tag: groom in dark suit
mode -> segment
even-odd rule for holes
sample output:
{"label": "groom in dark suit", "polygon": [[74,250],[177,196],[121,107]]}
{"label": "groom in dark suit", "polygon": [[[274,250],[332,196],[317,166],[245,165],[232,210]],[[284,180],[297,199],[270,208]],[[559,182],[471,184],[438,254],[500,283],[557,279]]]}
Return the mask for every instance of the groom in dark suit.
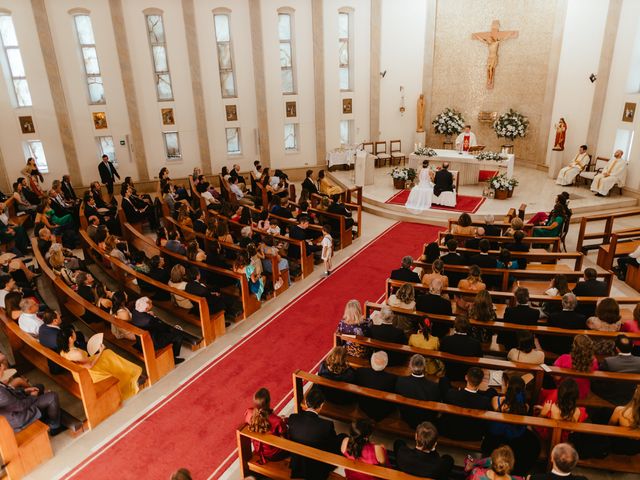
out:
{"label": "groom in dark suit", "polygon": [[445,162],[440,170],[435,173],[434,186],[434,195],[439,196],[443,192],[450,191],[454,191],[453,180],[453,174],[448,171],[449,163]]}

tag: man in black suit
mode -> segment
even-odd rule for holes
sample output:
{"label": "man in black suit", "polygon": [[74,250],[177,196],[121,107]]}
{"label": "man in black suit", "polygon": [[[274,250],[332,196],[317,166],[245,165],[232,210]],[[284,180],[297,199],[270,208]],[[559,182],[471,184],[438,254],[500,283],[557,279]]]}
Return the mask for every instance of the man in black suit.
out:
{"label": "man in black suit", "polygon": [[71,202],[75,202],[79,200],[76,194],[71,182],[71,178],[69,174],[65,174],[62,178],[61,185],[61,189],[64,196],[66,200]]}
{"label": "man in black suit", "polygon": [[[40,327],[38,333],[38,340],[40,344],[58,353],[60,352],[58,344],[58,337],[60,333],[60,327],[62,324],[62,319],[60,313],[48,308],[42,313],[41,317],[44,323]],[[76,337],[75,346],[86,351],[86,341],[82,332],[76,331]],[[54,362],[48,360],[49,371],[54,374],[66,373],[65,369]]]}
{"label": "man in black suit", "polygon": [[454,189],[453,180],[454,178],[452,173],[448,171],[449,165],[448,161],[442,164],[442,168],[435,173],[434,184],[434,195],[439,196],[443,192],[453,191]]}
{"label": "man in black suit", "polygon": [[[328,213],[336,214],[345,217],[345,228],[350,229],[356,224],[352,217],[352,211],[347,208],[344,204],[340,202],[340,195],[338,194],[332,197],[333,200],[327,209]],[[336,222],[335,228],[337,232],[340,224]],[[334,228],[334,225],[331,226]]]}
{"label": "man in black suit", "polygon": [[[597,279],[597,271],[593,268],[587,268],[584,272],[584,280],[577,283],[572,292],[578,297],[584,296],[597,297],[607,297],[609,294],[609,290],[607,284],[603,281]],[[578,305],[576,310],[580,313],[584,314],[587,318],[592,316],[595,314],[596,304],[590,304]]]}
{"label": "man in black suit", "polygon": [[[382,351],[378,351],[373,353],[370,360],[371,368],[360,368],[356,370],[356,383],[360,386],[386,392],[394,393],[397,377],[394,375],[384,371],[388,363],[388,357],[386,352]],[[360,409],[368,416],[372,419],[377,421],[381,420],[390,414],[395,409],[394,404],[381,400],[369,397],[359,397],[358,401]]]}
{"label": "man in black suit", "polygon": [[246,180],[245,179],[240,173],[240,165],[238,164],[234,164],[232,169],[230,173],[230,177],[235,178],[237,178],[238,183],[240,187],[244,190],[244,188],[247,184]]}
{"label": "man in black suit", "polygon": [[[320,257],[322,250],[322,246],[315,244],[312,240],[316,237],[308,230],[310,219],[308,216],[300,215],[298,218],[298,224],[290,228],[290,238],[298,240],[304,240],[306,243],[306,249],[307,253],[313,253],[318,258]],[[294,259],[300,259],[301,251],[300,253],[300,248],[295,245],[291,244],[288,251],[289,256]]]}
{"label": "man in black suit", "polygon": [[[466,408],[481,410],[492,410],[490,397],[479,391],[479,387],[484,377],[484,373],[481,368],[474,367],[470,367],[465,377],[466,385],[464,389],[451,388],[449,377],[441,377],[440,384],[441,394],[444,402],[453,405]],[[477,441],[482,439],[485,433],[486,427],[485,421],[463,416],[446,414],[442,416],[439,423],[439,428],[442,434],[452,439]]]}
{"label": "man in black suit", "polygon": [[[482,357],[482,347],[480,341],[469,335],[470,325],[468,318],[464,316],[457,316],[454,322],[454,334],[442,338],[440,344],[440,350],[443,352],[457,355],[473,357]],[[453,381],[462,380],[465,376],[467,369],[466,365],[453,362],[445,362],[446,372],[447,377]]]}
{"label": "man in black suit", "polygon": [[436,480],[446,480],[449,476],[454,464],[453,458],[449,455],[441,455],[436,451],[438,432],[435,426],[429,422],[423,422],[417,426],[415,437],[416,449],[409,448],[403,440],[396,440],[394,443],[394,450],[396,458],[396,463],[398,470],[415,476],[432,478]]}
{"label": "man in black suit", "polygon": [[[457,240],[451,238],[446,243],[448,252],[440,257],[445,265],[465,265],[465,258],[457,252],[458,244]],[[450,287],[456,287],[461,279],[465,277],[465,274],[461,272],[448,272],[445,266],[445,273],[448,278]]]}
{"label": "man in black suit", "polygon": [[307,170],[305,179],[302,183],[302,191],[306,196],[307,199],[311,197],[312,194],[320,194],[316,182],[312,179],[313,170]]}
{"label": "man in black suit", "polygon": [[[403,330],[394,326],[393,321],[394,314],[390,307],[384,305],[380,312],[375,317],[372,325],[369,330],[369,337],[384,342],[401,344],[406,344],[406,337]],[[389,365],[399,365],[403,363],[406,357],[402,353],[396,352],[387,352]]]}
{"label": "man in black suit", "polygon": [[[159,255],[154,255],[149,261],[150,267],[148,272],[146,275],[156,281],[163,284],[168,284],[170,277],[170,272],[165,267],[164,259]],[[160,288],[152,287],[153,295],[153,299],[160,301],[167,301],[171,299],[169,292]]]}
{"label": "man in black suit", "polygon": [[289,207],[289,201],[288,197],[282,197],[279,204],[277,204],[271,209],[271,213],[277,216],[289,219],[294,217]]}
{"label": "man in black suit", "polygon": [[[501,246],[505,248],[511,252],[521,252],[525,253],[530,251],[530,245],[522,242],[525,237],[525,233],[520,230],[513,233],[513,242],[506,243]],[[527,263],[527,259],[519,256],[518,260],[518,264],[520,269],[526,269]]]}
{"label": "man in black suit", "polygon": [[[184,359],[179,357],[182,341],[187,339],[185,334],[179,330],[168,325],[162,321],[152,313],[152,301],[147,297],[140,297],[135,303],[135,307],[132,313],[132,318],[131,323],[139,328],[149,331],[155,348],[162,349],[168,345],[172,345],[175,364],[183,363]],[[193,340],[187,343],[195,343]]]}
{"label": "man in black suit", "polygon": [[[450,300],[445,299],[441,296],[442,282],[439,278],[434,278],[429,285],[429,294],[421,294],[416,297],[416,310],[420,312],[433,314],[450,316],[453,314]],[[436,323],[431,332],[436,336],[441,337],[447,334],[449,330],[449,324]]]}
{"label": "man in black suit", "polygon": [[109,195],[112,196],[113,194],[113,186],[116,178],[121,179],[117,171],[113,165],[109,160],[109,158],[106,154],[102,156],[102,160],[98,167],[100,178],[102,183],[106,185]]}
{"label": "man in black suit", "polygon": [[478,246],[481,253],[473,255],[469,258],[469,265],[476,265],[482,269],[489,268],[496,268],[496,264],[497,260],[495,256],[489,254],[490,246],[491,246],[489,241],[485,239],[480,239]]}
{"label": "man in black suit", "polygon": [[[636,374],[640,373],[640,357],[634,356],[632,354],[633,345],[629,337],[623,334],[616,336],[615,347],[617,355],[605,358],[600,364],[600,370],[604,371],[622,373],[632,373]],[[625,405],[631,401],[636,387],[636,385],[629,382],[624,382],[600,380],[598,381],[592,381],[592,390],[601,397],[615,405]]]}
{"label": "man in black suit", "polygon": [[[504,315],[504,322],[522,325],[537,325],[540,315],[540,310],[530,307],[529,298],[529,292],[527,288],[522,287],[518,287],[515,292],[516,307],[506,307]],[[516,335],[512,332],[503,331],[498,334],[497,342],[505,346],[506,351],[517,346]]]}
{"label": "man in black suit", "polygon": [[[305,399],[306,409],[298,413],[291,414],[288,419],[289,435],[290,440],[332,453],[339,454],[341,436],[336,435],[335,428],[332,421],[320,418],[317,412],[321,409],[325,401],[325,397],[320,388],[314,386],[308,392]],[[300,455],[291,454],[291,478],[301,478],[313,480],[325,480],[335,467]]]}
{"label": "man in black suit", "polygon": [[495,225],[495,218],[493,214],[488,214],[484,216],[485,223],[483,227],[485,232],[485,236],[501,236],[501,228]]}
{"label": "man in black suit", "polygon": [[[411,357],[410,363],[411,375],[404,377],[398,377],[395,389],[396,393],[405,397],[425,401],[439,401],[439,390],[437,384],[425,378],[425,359],[421,354],[416,354]],[[399,409],[402,419],[413,428],[416,428],[420,423],[435,420],[435,412],[420,408],[399,405]]]}
{"label": "man in black suit", "polygon": [[574,475],[571,473],[578,463],[579,457],[577,451],[569,443],[559,443],[552,449],[551,456],[552,470],[548,473],[533,474],[529,476],[529,480],[586,480],[588,478],[581,475]]}
{"label": "man in black suit", "polygon": [[[569,292],[562,296],[562,311],[551,313],[548,319],[548,326],[558,328],[569,329],[573,330],[578,329],[586,329],[586,316],[576,311],[577,302],[576,297],[573,293]],[[560,336],[546,335],[540,337],[540,342],[544,349],[558,354],[569,353],[571,349],[572,342],[572,338],[568,336]]]}
{"label": "man in black suit", "polygon": [[406,256],[402,258],[401,268],[393,270],[390,275],[391,280],[396,280],[415,283],[420,283],[420,278],[417,273],[411,270],[413,259],[411,256]]}

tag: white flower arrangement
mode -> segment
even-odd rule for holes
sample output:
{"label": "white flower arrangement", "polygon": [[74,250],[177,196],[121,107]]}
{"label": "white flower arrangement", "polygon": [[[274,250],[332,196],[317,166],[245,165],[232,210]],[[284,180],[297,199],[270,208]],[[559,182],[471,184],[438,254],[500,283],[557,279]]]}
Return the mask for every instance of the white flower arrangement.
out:
{"label": "white flower arrangement", "polygon": [[478,160],[481,161],[502,161],[507,159],[507,156],[498,152],[489,151],[485,152],[481,152],[477,155],[474,157]]}
{"label": "white flower arrangement", "polygon": [[495,176],[488,180],[488,186],[495,190],[513,190],[517,186],[519,182],[514,178],[508,178],[506,173],[502,173]]}
{"label": "white flower arrangement", "polygon": [[408,181],[415,179],[416,175],[416,170],[412,168],[402,167],[394,167],[389,174],[394,179],[399,179],[403,180]]}
{"label": "white flower arrangement", "polygon": [[420,146],[415,149],[414,154],[421,156],[425,156],[430,157],[437,156],[437,152],[429,147],[424,146],[424,147]]}
{"label": "white flower arrangement", "polygon": [[494,122],[493,127],[498,137],[503,137],[512,140],[518,137],[525,137],[528,129],[529,123],[528,118],[510,108],[509,112],[503,114]]}
{"label": "white flower arrangement", "polygon": [[436,116],[432,123],[434,125],[434,129],[436,133],[448,136],[460,134],[463,131],[465,123],[464,119],[461,113],[450,108],[446,108],[445,110]]}

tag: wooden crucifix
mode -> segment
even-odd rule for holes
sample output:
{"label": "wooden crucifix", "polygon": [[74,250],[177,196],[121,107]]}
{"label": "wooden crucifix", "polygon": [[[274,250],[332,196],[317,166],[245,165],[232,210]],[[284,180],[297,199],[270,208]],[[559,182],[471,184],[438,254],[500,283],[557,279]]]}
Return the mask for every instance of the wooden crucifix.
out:
{"label": "wooden crucifix", "polygon": [[500,27],[500,23],[499,20],[494,20],[491,26],[491,30],[488,32],[476,32],[471,35],[472,39],[481,41],[487,45],[489,50],[489,53],[487,61],[487,89],[493,89],[494,81],[495,70],[498,63],[498,50],[501,42],[508,39],[518,37],[518,31],[499,31]]}

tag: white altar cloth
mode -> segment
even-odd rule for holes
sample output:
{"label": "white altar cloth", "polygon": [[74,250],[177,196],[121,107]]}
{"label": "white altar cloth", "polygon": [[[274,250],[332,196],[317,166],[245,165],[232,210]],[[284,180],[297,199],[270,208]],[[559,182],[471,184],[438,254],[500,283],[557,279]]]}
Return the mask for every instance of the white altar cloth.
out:
{"label": "white altar cloth", "polygon": [[327,152],[326,155],[326,160],[328,168],[337,165],[354,165],[355,161],[356,147],[346,147],[344,148],[337,148]]}
{"label": "white altar cloth", "polygon": [[508,178],[513,177],[515,155],[508,154],[506,160],[500,161],[480,161],[476,159],[474,155],[466,153],[460,153],[456,150],[434,149],[438,155],[431,157],[423,156],[412,153],[409,156],[408,167],[418,170],[421,166],[423,160],[428,160],[431,166],[440,166],[445,162],[450,163],[450,170],[457,170],[460,172],[459,177],[459,185],[469,185],[478,183],[478,176],[480,169],[493,170],[498,168],[505,169]]}

